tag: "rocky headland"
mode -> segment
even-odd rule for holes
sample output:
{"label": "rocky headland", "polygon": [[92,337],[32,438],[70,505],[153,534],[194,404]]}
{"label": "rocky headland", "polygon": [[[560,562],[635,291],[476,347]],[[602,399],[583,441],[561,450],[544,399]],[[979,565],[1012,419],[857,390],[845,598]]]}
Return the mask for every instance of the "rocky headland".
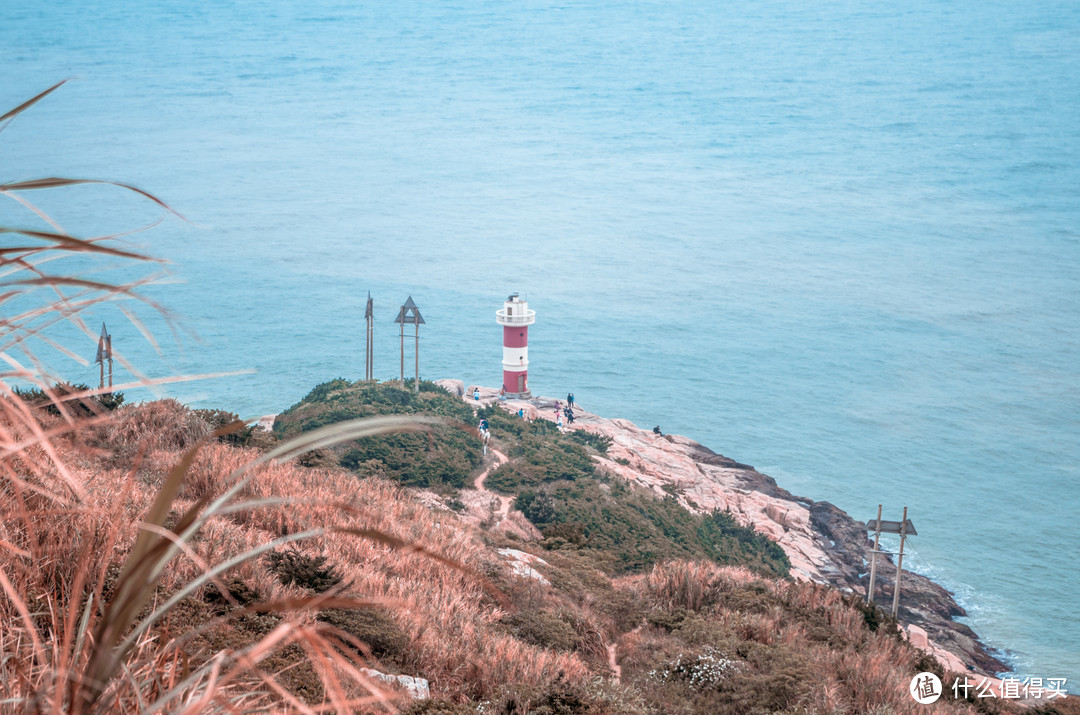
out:
{"label": "rocky headland", "polygon": [[[687,509],[695,512],[728,511],[742,524],[753,527],[780,545],[790,559],[792,578],[827,584],[844,591],[865,594],[868,581],[868,557],[871,546],[865,526],[831,503],[794,495],[777,485],[774,479],[683,436],[655,434],[624,419],[603,418],[574,405],[575,423],[564,428],[588,430],[612,439],[606,455],[595,458],[606,471],[662,495],[672,495]],[[974,671],[988,676],[1007,671],[1008,667],[993,655],[969,627],[953,619],[967,615],[947,590],[922,575],[903,570],[899,619],[911,643],[936,657],[946,668],[955,672]],[[472,403],[474,390],[480,391],[478,406],[496,404],[515,414],[521,409],[527,419],[555,420],[556,398],[501,399],[497,390],[453,380],[440,380],[436,384]],[[888,607],[892,599],[895,567],[878,561],[877,602]],[[505,504],[491,504],[503,527],[528,538],[531,525],[517,512],[506,513]],[[484,514],[493,495],[476,490],[462,496],[473,513]]]}

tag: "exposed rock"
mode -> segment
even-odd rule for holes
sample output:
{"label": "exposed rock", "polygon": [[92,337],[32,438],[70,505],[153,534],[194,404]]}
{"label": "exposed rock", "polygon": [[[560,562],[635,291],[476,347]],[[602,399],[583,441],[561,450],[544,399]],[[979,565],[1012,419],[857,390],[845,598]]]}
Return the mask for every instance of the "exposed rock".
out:
{"label": "exposed rock", "polygon": [[537,556],[516,549],[500,548],[497,552],[507,559],[514,575],[525,578],[532,578],[546,585],[550,583],[534,566],[538,565],[548,566],[548,562]]}
{"label": "exposed rock", "polygon": [[464,386],[463,381],[454,379],[441,379],[435,381],[435,384],[444,389],[448,392],[458,397],[464,397]]}
{"label": "exposed rock", "polygon": [[385,674],[373,669],[367,668],[361,668],[361,671],[367,676],[380,681],[399,686],[406,690],[414,699],[430,699],[430,694],[429,681],[422,678],[403,675],[393,675]]}

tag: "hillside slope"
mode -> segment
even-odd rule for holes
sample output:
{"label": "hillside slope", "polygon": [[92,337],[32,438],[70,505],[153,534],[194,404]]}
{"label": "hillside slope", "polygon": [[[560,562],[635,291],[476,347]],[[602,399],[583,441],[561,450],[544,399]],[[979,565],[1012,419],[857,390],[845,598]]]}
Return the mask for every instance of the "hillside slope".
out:
{"label": "hillside slope", "polygon": [[[945,669],[901,638],[883,615],[831,586],[779,577],[788,568],[771,542],[743,526],[683,508],[675,494],[655,494],[604,471],[603,460],[618,460],[616,449],[583,434],[579,443],[540,424],[498,439],[505,465],[473,433],[454,426],[410,433],[418,439],[383,453],[388,435],[299,457],[308,463],[263,463],[253,468],[240,496],[252,506],[216,513],[168,566],[154,593],[159,604],[213,565],[319,527],[320,534],[270,549],[179,599],[124,661],[124,676],[108,684],[102,712],[136,712],[165,693],[194,712],[335,709],[334,697],[351,697],[351,711],[435,713],[926,713],[1011,711],[1009,703],[943,701],[916,710],[907,688],[915,672]],[[155,496],[168,482],[170,470],[198,445],[165,525],[172,530],[183,511],[227,490],[237,469],[262,457],[276,439],[254,431],[213,439],[208,433],[221,416],[163,401],[122,407],[105,420],[92,419],[83,430],[55,432],[56,455],[85,494],[69,518],[4,502],[2,566],[14,593],[26,594],[30,606],[24,613],[13,599],[0,600],[4,628],[0,680],[11,703],[52,697],[47,674],[65,652],[93,653],[93,644],[68,640],[85,596],[76,574],[89,573],[94,602],[110,602],[123,585],[121,567]],[[543,527],[536,541],[498,526],[515,512],[495,507],[479,523],[466,502],[498,496],[468,487],[484,473],[484,490],[536,481],[512,502]],[[459,488],[440,476],[462,467],[443,440],[470,441],[482,457]],[[370,448],[373,454],[414,465],[433,477],[433,490],[408,489],[409,475],[387,474],[381,457],[354,454]],[[5,476],[8,491],[55,477],[27,469],[25,456],[8,456]],[[418,405],[463,402],[433,388]],[[183,680],[217,663],[227,678]],[[398,676],[425,699],[415,700],[399,683],[386,683],[375,672]],[[369,606],[357,612],[327,598],[362,598]],[[365,393],[371,386],[347,383],[321,393]],[[309,606],[261,611],[260,602],[298,603],[307,599]],[[53,430],[62,419],[43,413],[40,424]],[[631,516],[635,531],[624,535],[622,516]],[[351,453],[352,470],[332,464]],[[551,509],[533,509],[545,492]]]}

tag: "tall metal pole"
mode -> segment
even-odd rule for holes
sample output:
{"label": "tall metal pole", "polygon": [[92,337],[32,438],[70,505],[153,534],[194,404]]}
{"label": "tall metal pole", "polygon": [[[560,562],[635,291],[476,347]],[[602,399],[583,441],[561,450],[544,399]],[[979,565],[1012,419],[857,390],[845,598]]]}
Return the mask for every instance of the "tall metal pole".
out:
{"label": "tall metal pole", "polygon": [[867,603],[873,603],[873,594],[876,572],[876,555],[878,551],[880,534],[881,522],[882,505],[879,503],[873,548],[871,555],[871,560],[869,581],[867,593]]}
{"label": "tall metal pole", "polygon": [[108,383],[110,390],[113,386],[113,358],[111,346],[111,335],[106,337],[106,354],[108,361]]}
{"label": "tall metal pole", "polygon": [[404,350],[404,322],[402,322],[400,326],[400,378],[404,388],[404,359],[405,355]]}
{"label": "tall metal pole", "polygon": [[892,617],[895,619],[898,613],[898,608],[903,557],[904,555],[904,545],[906,536],[907,520],[907,508],[905,505],[900,530],[900,545],[895,584],[892,608]]}
{"label": "tall metal pole", "polygon": [[414,392],[419,393],[419,321],[415,325],[415,373]]}

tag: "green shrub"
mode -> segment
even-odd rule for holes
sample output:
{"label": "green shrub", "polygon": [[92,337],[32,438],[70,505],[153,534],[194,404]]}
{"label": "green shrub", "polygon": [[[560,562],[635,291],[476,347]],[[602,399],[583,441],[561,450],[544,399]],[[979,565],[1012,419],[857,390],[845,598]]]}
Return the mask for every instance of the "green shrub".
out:
{"label": "green shrub", "polygon": [[[632,486],[617,478],[592,477],[573,481],[559,480],[519,494],[515,506],[546,535],[552,527],[569,523],[580,524],[583,532],[582,547],[612,554],[616,573],[642,572],[660,561],[682,558],[711,560],[723,564],[745,565],[769,575],[787,575],[789,562],[781,547],[749,528],[740,526],[727,514],[696,515],[687,511],[673,498],[658,499],[652,492]],[[560,547],[569,541],[556,542],[553,538],[549,545]]]}
{"label": "green shrub", "polygon": [[612,443],[613,439],[605,435],[598,434],[582,429],[577,429],[567,433],[570,439],[584,446],[591,447],[601,454],[605,454]]}
{"label": "green shrub", "polygon": [[356,638],[367,646],[372,656],[380,660],[394,662],[400,665],[402,658],[407,654],[410,641],[409,636],[393,618],[386,611],[367,609],[329,609],[319,613],[317,620],[330,625]]}
{"label": "green shrub", "polygon": [[681,627],[687,619],[694,613],[684,608],[679,607],[672,610],[658,610],[647,613],[645,617],[647,623],[662,629],[668,632],[671,632]]}
{"label": "green shrub", "polygon": [[[473,433],[452,425],[438,425],[427,431],[400,433],[351,441],[338,447],[325,461],[339,464],[364,476],[375,474],[396,480],[408,486],[453,490],[463,487],[474,470],[482,463],[482,443]],[[471,408],[432,383],[422,381],[419,394],[403,389],[399,383],[349,382],[340,378],[317,386],[300,402],[280,414],[275,422],[275,433],[284,436],[301,433],[340,421],[385,414],[423,414],[445,417],[466,424],[474,423]]]}
{"label": "green shrub", "polygon": [[[194,409],[191,413],[207,424],[214,431],[240,421],[239,416],[235,413],[217,409]],[[255,429],[253,426],[243,426],[236,430],[218,437],[219,441],[240,446],[246,446],[249,442]]]}
{"label": "green shrub", "polygon": [[403,709],[398,711],[402,715],[475,715],[478,711],[475,705],[454,703],[450,701],[441,699],[416,700]]}
{"label": "green shrub", "polygon": [[864,621],[871,632],[875,632],[883,628],[897,637],[901,637],[897,623],[889,614],[875,604],[867,602],[855,593],[845,599],[848,605],[860,611],[864,617]]}
{"label": "green shrub", "polygon": [[[63,404],[68,413],[76,417],[87,417],[115,410],[125,402],[124,393],[119,391],[72,399],[70,395],[91,390],[86,384],[74,384],[63,382],[53,384],[52,390],[57,401]],[[60,409],[54,401],[43,389],[35,387],[27,388],[14,387],[12,391],[27,404],[45,409],[49,414],[60,415]]]}
{"label": "green shrub", "polygon": [[236,607],[244,607],[260,601],[260,594],[238,578],[231,578],[224,583],[227,595],[215,584],[208,586],[203,600],[213,608],[214,612],[220,615],[226,613]]}
{"label": "green shrub", "polygon": [[324,592],[342,583],[342,578],[335,568],[325,566],[329,557],[323,556],[311,557],[294,547],[281,551],[272,552],[267,555],[268,569],[275,574],[283,585],[292,584],[319,592]]}
{"label": "green shrub", "polygon": [[583,687],[561,680],[541,686],[535,685],[512,685],[506,688],[502,696],[493,705],[491,712],[497,715],[579,715],[596,711],[590,705],[588,696]]}
{"label": "green shrub", "polygon": [[527,643],[555,651],[573,651],[578,642],[578,635],[573,626],[560,616],[543,610],[528,610],[504,617],[501,622],[508,630],[515,637]]}

